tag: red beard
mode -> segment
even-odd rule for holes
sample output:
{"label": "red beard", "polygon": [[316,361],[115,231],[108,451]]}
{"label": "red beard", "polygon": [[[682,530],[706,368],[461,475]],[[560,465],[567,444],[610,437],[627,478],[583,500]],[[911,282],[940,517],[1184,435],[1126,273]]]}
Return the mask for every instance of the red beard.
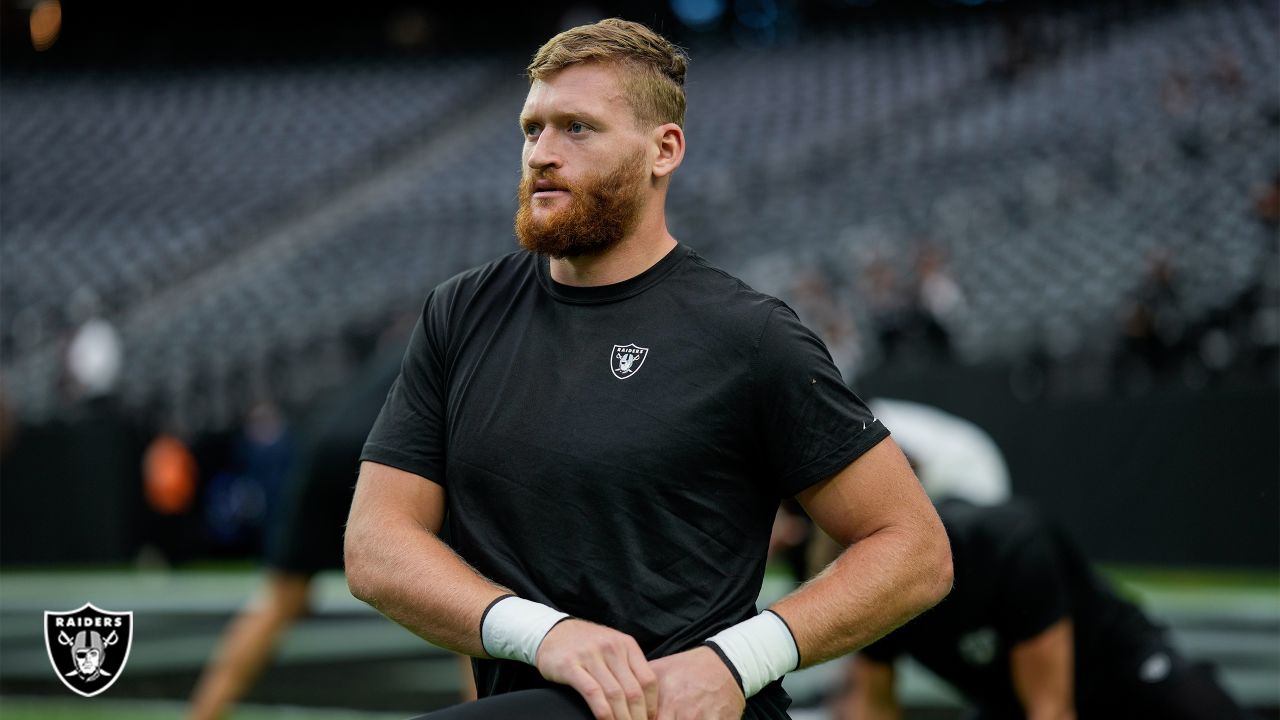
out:
{"label": "red beard", "polygon": [[[534,171],[522,177],[519,189],[519,206],[515,219],[515,232],[520,245],[527,250],[555,258],[598,255],[617,245],[635,226],[643,200],[642,189],[645,154],[638,152],[607,173],[587,178],[578,183],[572,183],[545,170]],[[552,180],[563,189],[569,191],[568,206],[555,211],[544,219],[535,220],[533,210],[534,182],[540,179]]]}

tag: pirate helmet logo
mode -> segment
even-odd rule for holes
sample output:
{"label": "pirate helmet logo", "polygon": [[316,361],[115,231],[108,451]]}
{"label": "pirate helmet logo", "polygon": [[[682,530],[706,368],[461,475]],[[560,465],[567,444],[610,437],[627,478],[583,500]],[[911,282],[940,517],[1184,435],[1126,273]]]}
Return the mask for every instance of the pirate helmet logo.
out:
{"label": "pirate helmet logo", "polygon": [[611,355],[611,369],[614,376],[619,379],[626,379],[634,375],[644,363],[650,349],[637,346],[633,343],[626,345],[614,345]]}
{"label": "pirate helmet logo", "polygon": [[60,680],[72,691],[86,697],[92,697],[105,691],[118,679],[127,662],[132,640],[133,613],[105,611],[87,603],[77,610],[65,612],[46,611],[44,625],[46,648],[52,665]]}

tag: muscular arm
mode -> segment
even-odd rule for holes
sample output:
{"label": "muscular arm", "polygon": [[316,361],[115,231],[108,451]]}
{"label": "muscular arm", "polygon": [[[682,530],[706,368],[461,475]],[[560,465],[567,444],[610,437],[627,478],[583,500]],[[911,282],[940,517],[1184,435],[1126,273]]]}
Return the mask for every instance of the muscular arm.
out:
{"label": "muscular arm", "polygon": [[1073,679],[1074,653],[1071,619],[1063,618],[1038,634],[1013,646],[1011,650],[1010,663],[1013,686],[1029,720],[1074,720]]}
{"label": "muscular arm", "polygon": [[[352,594],[431,643],[468,655],[488,658],[481,639],[481,622],[485,607],[508,591],[477,573],[438,538],[445,511],[445,492],[441,486],[408,472],[366,461],[362,465],[347,525],[344,554],[349,588]],[[634,639],[615,630],[575,619],[557,624],[545,637],[537,652],[537,668],[545,679],[570,685],[582,695],[597,719],[614,720],[646,718],[657,705],[656,679]]]}
{"label": "muscular arm", "polygon": [[873,641],[940,601],[952,587],[951,548],[939,517],[894,441],[887,438],[833,477],[801,492],[797,498],[819,527],[847,548],[821,573],[772,607],[789,625],[799,649],[802,668],[845,654]]}
{"label": "muscular arm", "polygon": [[445,514],[445,491],[440,485],[408,472],[368,461],[362,463],[347,525],[344,550],[347,579],[352,594],[431,643],[468,655],[486,657],[480,638],[481,615],[488,604],[507,591],[478,574],[437,537]]}

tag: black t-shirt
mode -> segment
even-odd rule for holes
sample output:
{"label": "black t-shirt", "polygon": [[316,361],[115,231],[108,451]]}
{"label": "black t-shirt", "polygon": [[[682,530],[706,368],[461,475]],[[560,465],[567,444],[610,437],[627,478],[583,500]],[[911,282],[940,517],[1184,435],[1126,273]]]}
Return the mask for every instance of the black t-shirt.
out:
{"label": "black t-shirt", "polygon": [[1009,651],[1016,645],[1037,635],[1068,616],[1073,625],[1076,701],[1079,710],[1087,710],[1093,700],[1105,700],[1109,667],[1146,649],[1159,632],[1136,607],[1115,595],[1062,532],[1025,503],[1016,501],[996,506],[980,506],[954,499],[941,502],[937,507],[951,543],[955,584],[950,594],[935,607],[861,651],[869,658],[886,663],[906,653],[948,682],[992,717],[1023,717],[1010,676]]}
{"label": "black t-shirt", "polygon": [[[453,278],[433,290],[362,458],[421,475],[446,488],[449,533],[454,549],[481,573],[527,598],[633,635],[651,660],[694,647],[717,631],[753,616],[765,566],[768,537],[778,501],[835,474],[889,434],[842,381],[824,346],[782,302],[754,291],[681,245],[644,273],[612,286],[581,288],[554,283],[545,258],[520,251]],[[508,661],[477,661],[478,684],[482,695],[544,685],[535,668]],[[748,709],[786,700],[777,682],[754,698]]]}

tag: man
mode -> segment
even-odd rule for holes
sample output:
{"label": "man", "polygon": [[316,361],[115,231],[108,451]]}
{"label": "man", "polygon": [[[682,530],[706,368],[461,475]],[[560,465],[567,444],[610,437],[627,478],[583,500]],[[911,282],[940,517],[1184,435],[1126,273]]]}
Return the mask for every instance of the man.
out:
{"label": "man", "polygon": [[1152,623],[1136,606],[1117,597],[1058,529],[1044,520],[1030,506],[1017,502],[984,507],[953,498],[937,506],[951,541],[955,571],[955,590],[938,606],[861,651],[850,666],[850,689],[840,704],[840,719],[881,720],[902,718],[894,688],[894,658],[907,653],[955,687],[976,707],[976,717],[985,720],[1008,718],[1146,718],[1222,720],[1246,717],[1204,666],[1191,663],[1169,644],[1163,630]]}
{"label": "man", "polygon": [[[318,573],[342,567],[342,525],[350,506],[352,489],[351,468],[359,454],[369,425],[377,415],[389,387],[398,372],[400,352],[387,343],[332,400],[323,403],[306,423],[305,437],[315,438],[303,447],[287,487],[279,525],[269,529],[262,586],[229,623],[193,690],[187,716],[189,720],[215,720],[226,715],[234,703],[247,694],[266,667],[286,630],[309,613],[313,581]],[[397,343],[403,342],[404,332],[396,334]]]}
{"label": "man", "polygon": [[[308,439],[301,448],[286,487],[278,524],[269,528],[261,586],[228,624],[193,689],[186,717],[190,720],[215,720],[227,716],[235,704],[251,690],[263,673],[288,629],[312,613],[312,591],[319,573],[342,569],[342,529],[350,507],[353,490],[352,468],[360,454],[371,423],[377,417],[389,388],[399,371],[402,345],[412,325],[399,320],[381,333],[375,351],[340,389],[322,401],[303,422],[299,435]],[[463,681],[460,698],[475,699],[474,687]]]}
{"label": "man", "polygon": [[[940,521],[887,431],[845,386],[823,347],[786,306],[712,267],[668,233],[663,206],[671,177],[684,158],[684,53],[641,24],[607,20],[561,33],[540,49],[529,67],[530,89],[519,120],[525,143],[515,231],[524,250],[455,277],[432,291],[386,403],[368,438],[346,533],[346,569],[352,593],[434,644],[474,656],[480,697],[567,684],[599,719],[787,717],[781,675],[861,647],[938,601],[950,587],[950,555]],[[780,497],[794,496],[823,529],[850,547],[825,573],[763,613],[755,613],[772,522]],[[447,522],[451,546],[438,539]]]}

